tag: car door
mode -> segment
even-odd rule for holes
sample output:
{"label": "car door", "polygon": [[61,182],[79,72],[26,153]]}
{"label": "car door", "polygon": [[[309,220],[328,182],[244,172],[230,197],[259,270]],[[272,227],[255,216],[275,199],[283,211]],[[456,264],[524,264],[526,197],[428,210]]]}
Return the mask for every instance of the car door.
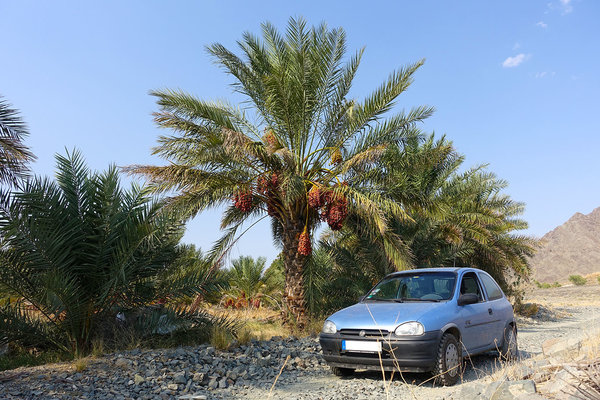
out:
{"label": "car door", "polygon": [[459,288],[461,294],[473,293],[477,295],[479,299],[478,303],[461,306],[462,340],[463,344],[468,352],[477,352],[490,347],[493,342],[493,328],[492,324],[493,320],[492,315],[493,313],[485,299],[481,284],[477,276],[474,272],[467,272],[462,276]]}
{"label": "car door", "polygon": [[492,329],[492,341],[498,348],[502,345],[504,334],[504,330],[507,323],[510,312],[510,304],[504,296],[503,292],[491,276],[483,272],[479,272],[479,277],[485,291],[488,302],[487,302],[492,311],[492,319],[491,323]]}

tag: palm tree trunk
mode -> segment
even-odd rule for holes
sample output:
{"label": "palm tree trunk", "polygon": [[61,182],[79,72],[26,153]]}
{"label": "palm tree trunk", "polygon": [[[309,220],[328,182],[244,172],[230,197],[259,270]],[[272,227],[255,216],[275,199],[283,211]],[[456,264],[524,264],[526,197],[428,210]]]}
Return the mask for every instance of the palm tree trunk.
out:
{"label": "palm tree trunk", "polygon": [[286,313],[285,318],[290,322],[295,321],[297,328],[302,329],[306,326],[307,318],[305,305],[303,276],[304,266],[308,257],[298,253],[298,249],[299,237],[304,228],[304,224],[296,221],[290,221],[284,224],[283,235],[283,248],[285,275],[285,284],[283,300],[286,307]]}

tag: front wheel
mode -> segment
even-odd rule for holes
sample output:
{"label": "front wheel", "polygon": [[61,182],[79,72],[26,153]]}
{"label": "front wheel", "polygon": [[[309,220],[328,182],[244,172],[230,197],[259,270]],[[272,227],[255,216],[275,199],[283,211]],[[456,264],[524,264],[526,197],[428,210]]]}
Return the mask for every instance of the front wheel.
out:
{"label": "front wheel", "polygon": [[518,356],[518,352],[517,333],[515,327],[509,326],[504,333],[504,340],[500,350],[500,355],[503,359],[508,361],[516,359]]}
{"label": "front wheel", "polygon": [[354,369],[338,367],[332,367],[334,366],[331,367],[332,373],[336,376],[350,376],[354,373]]}
{"label": "front wheel", "polygon": [[444,333],[440,341],[436,363],[433,373],[436,382],[441,385],[448,386],[454,385],[458,380],[462,365],[462,349],[460,344],[456,337],[450,333]]}

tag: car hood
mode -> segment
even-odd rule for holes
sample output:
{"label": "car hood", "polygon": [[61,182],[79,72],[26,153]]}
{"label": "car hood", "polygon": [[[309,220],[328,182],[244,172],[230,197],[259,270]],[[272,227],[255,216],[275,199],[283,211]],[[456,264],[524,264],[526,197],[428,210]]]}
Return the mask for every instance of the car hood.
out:
{"label": "car hood", "polygon": [[411,321],[418,321],[422,315],[436,308],[442,307],[445,303],[429,302],[407,302],[403,303],[389,302],[382,303],[368,302],[362,302],[338,311],[327,319],[334,322],[338,330],[343,329],[384,329],[392,332],[400,323]]}

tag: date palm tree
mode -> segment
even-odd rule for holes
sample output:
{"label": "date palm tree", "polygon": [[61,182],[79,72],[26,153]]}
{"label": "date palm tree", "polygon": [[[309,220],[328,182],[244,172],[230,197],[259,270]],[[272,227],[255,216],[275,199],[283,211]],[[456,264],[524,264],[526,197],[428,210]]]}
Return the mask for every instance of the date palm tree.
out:
{"label": "date palm tree", "polygon": [[172,307],[156,308],[158,299],[173,303],[185,296],[205,295],[220,289],[209,269],[187,269],[175,262],[178,256],[177,244],[183,233],[183,222],[161,209],[162,204],[147,197],[141,188],[133,186],[129,191],[120,188],[117,168],[113,166],[104,173],[90,173],[77,152],[68,157],[57,156],[58,168],[56,181],[37,177],[26,182],[21,189],[0,202],[0,288],[16,299],[0,307],[0,344],[11,342],[27,347],[54,348],[77,354],[86,354],[94,338],[107,338],[117,320],[114,316],[121,315],[120,321],[142,338],[179,329],[206,331],[214,319],[206,315]]}
{"label": "date palm tree", "polygon": [[359,219],[367,235],[383,237],[388,260],[401,268],[407,262],[406,248],[388,228],[388,217],[404,218],[404,211],[397,203],[386,198],[370,184],[369,173],[390,145],[396,146],[409,137],[420,134],[414,125],[432,114],[433,108],[424,106],[392,113],[396,98],[409,87],[422,60],[391,73],[385,82],[362,100],[351,97],[349,93],[363,54],[362,49],[346,60],[346,35],[342,29],[328,29],[325,24],[310,28],[304,20],[291,18],[284,36],[270,23],[262,24],[262,39],[247,32],[238,43],[242,55],[238,55],[219,44],[210,45],[207,50],[215,60],[234,79],[233,90],[245,98],[240,108],[223,101],[205,101],[181,91],[171,90],[153,91],[161,110],[155,114],[155,121],[160,127],[172,130],[172,134],[160,137],[154,153],[170,161],[166,166],[131,166],[128,171],[146,176],[155,192],[175,193],[168,202],[190,218],[211,207],[224,206],[222,225],[224,236],[214,244],[213,254],[219,258],[244,231],[241,226],[265,218],[271,218],[274,239],[282,246],[285,275],[284,301],[289,315],[302,327],[306,319],[303,279],[303,269],[311,252],[312,239],[316,228],[325,221],[334,230],[340,230],[349,214]]}
{"label": "date palm tree", "polygon": [[[410,249],[412,267],[471,266],[487,270],[509,293],[511,289],[510,283],[527,278],[530,272],[528,258],[535,250],[536,240],[517,232],[527,228],[527,223],[520,218],[525,206],[502,192],[508,184],[481,166],[476,167],[460,172],[464,159],[445,138],[436,140],[431,136],[421,144],[410,140],[402,149],[390,149],[386,155],[390,168],[377,179],[387,194],[401,204],[411,218],[402,220],[395,219],[390,222],[391,228]],[[349,219],[346,229],[336,236],[325,235],[323,245],[332,254],[338,268],[347,276],[359,270],[362,277],[355,277],[356,282],[363,280],[375,282],[395,269],[385,258],[384,244],[379,240],[373,241],[355,234],[353,225],[360,225],[359,221]]]}
{"label": "date palm tree", "polygon": [[0,184],[5,184],[16,187],[20,180],[29,175],[29,169],[27,164],[36,158],[33,154],[23,143],[24,138],[30,135],[26,126],[20,117],[18,112],[0,96]]}

